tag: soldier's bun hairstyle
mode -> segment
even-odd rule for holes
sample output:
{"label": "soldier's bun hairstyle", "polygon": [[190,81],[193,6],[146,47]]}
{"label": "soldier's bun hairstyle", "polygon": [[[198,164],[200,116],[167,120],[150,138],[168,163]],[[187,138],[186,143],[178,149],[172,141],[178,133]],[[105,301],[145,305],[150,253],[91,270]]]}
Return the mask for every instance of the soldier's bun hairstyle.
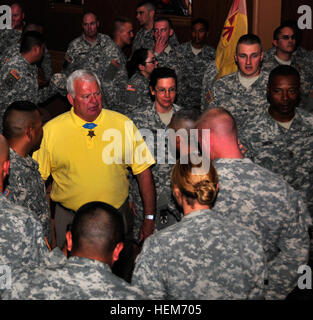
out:
{"label": "soldier's bun hairstyle", "polygon": [[178,161],[175,165],[171,173],[171,179],[172,187],[177,187],[180,191],[186,198],[187,203],[192,206],[194,205],[195,201],[203,205],[207,205],[211,208],[215,200],[218,190],[218,176],[215,168],[211,162],[209,171],[205,170],[205,168],[201,174],[193,174],[193,169],[196,168],[200,169],[203,164],[193,164],[189,158],[188,164],[182,164]]}

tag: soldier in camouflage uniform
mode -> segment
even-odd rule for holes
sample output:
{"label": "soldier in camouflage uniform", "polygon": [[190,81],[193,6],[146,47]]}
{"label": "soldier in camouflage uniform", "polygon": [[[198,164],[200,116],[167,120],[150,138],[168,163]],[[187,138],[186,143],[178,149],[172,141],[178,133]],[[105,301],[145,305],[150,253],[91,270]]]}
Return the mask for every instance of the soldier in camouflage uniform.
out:
{"label": "soldier in camouflage uniform", "polygon": [[125,94],[125,103],[128,105],[132,105],[138,108],[145,107],[151,104],[151,99],[150,95],[149,82],[150,76],[154,69],[158,66],[158,62],[153,52],[147,49],[142,48],[135,51],[131,59],[128,64],[128,74],[130,78]]}
{"label": "soldier in camouflage uniform", "polygon": [[2,54],[5,50],[19,41],[21,36],[21,32],[17,30],[11,29],[4,29],[0,30],[0,53]]}
{"label": "soldier in camouflage uniform", "polygon": [[106,107],[112,107],[120,101],[120,93],[121,83],[123,83],[125,88],[127,83],[126,59],[123,53],[118,46],[114,43],[110,37],[104,34],[98,33],[99,22],[94,14],[89,12],[84,15],[83,20],[83,27],[84,33],[79,37],[75,39],[70,43],[65,55],[65,61],[63,71],[68,77],[73,71],[80,69],[87,69],[97,74],[102,84],[103,102]]}
{"label": "soldier in camouflage uniform", "polygon": [[[144,48],[148,49],[153,50],[155,45],[154,30],[153,31],[154,21],[155,9],[155,5],[149,1],[141,1],[137,6],[136,10],[137,14],[136,17],[139,23],[142,28],[137,32],[132,45],[132,53],[134,53],[137,49]],[[169,43],[171,47],[176,47],[174,46],[180,45],[174,32],[169,39]]]}
{"label": "soldier in camouflage uniform", "polygon": [[[156,227],[158,230],[167,226],[177,220],[176,213],[169,209],[167,205],[171,202],[170,173],[172,166],[176,161],[169,163],[168,158],[168,144],[165,139],[168,135],[167,129],[173,114],[181,108],[174,103],[176,92],[176,75],[173,70],[166,68],[157,68],[152,72],[150,80],[151,93],[155,98],[155,102],[141,108],[134,107],[127,110],[126,114],[135,124],[145,138],[145,140],[152,154],[155,154],[156,164],[152,167],[152,171],[155,183],[157,202]],[[134,231],[138,230],[138,226],[143,218],[143,214],[141,200],[139,192],[135,182],[133,180],[130,193],[132,197],[137,215],[135,222],[136,226]],[[154,136],[146,136],[147,128]],[[169,214],[174,215],[174,218],[169,218]],[[138,235],[135,233],[135,239],[138,239]],[[160,141],[164,141],[163,145]]]}
{"label": "soldier in camouflage uniform", "polygon": [[42,225],[34,213],[27,209],[11,202],[7,199],[3,193],[4,187],[4,180],[9,171],[9,147],[4,137],[0,134],[0,169],[1,173],[0,188],[0,255],[0,265],[8,265],[14,268],[21,266],[29,266],[38,265],[41,261],[42,256],[43,256],[49,252],[48,248],[44,240]]}
{"label": "soldier in camouflage uniform", "polygon": [[238,42],[235,57],[239,71],[220,78],[214,84],[212,92],[213,96],[213,105],[217,106],[221,106],[229,111],[235,118],[239,131],[247,119],[252,118],[258,111],[263,109],[267,101],[266,98],[266,87],[268,79],[268,72],[261,70],[261,62],[263,57],[263,53],[260,40],[258,36],[252,34],[248,34],[241,37]]}
{"label": "soldier in camouflage uniform", "polygon": [[[18,39],[18,41],[5,49],[5,50],[1,52],[0,61],[0,69],[1,69],[3,65],[11,60],[12,58],[20,53],[20,40],[22,39]],[[41,61],[37,63],[37,67],[43,70],[44,74],[44,79],[47,81],[51,78],[52,74],[51,56],[47,48],[45,46],[44,50],[44,54],[43,57]],[[23,31],[23,35],[24,34],[29,31],[35,31],[39,32],[43,35],[43,30],[42,26],[34,23],[28,23],[25,27]]]}
{"label": "soldier in camouflage uniform", "polygon": [[224,219],[212,208],[217,192],[218,179],[214,166],[210,165],[210,170],[200,175],[193,175],[192,170],[199,167],[189,162],[188,164],[176,163],[171,175],[173,190],[178,203],[183,207],[184,216],[180,222],[147,238],[142,251],[137,259],[132,281],[134,285],[139,287],[152,299],[207,299],[262,299],[264,294],[264,281],[266,273],[265,262],[262,245],[257,240],[251,231]]}
{"label": "soldier in camouflage uniform", "polygon": [[178,103],[185,108],[190,108],[201,105],[201,91],[203,76],[207,66],[206,64],[215,59],[215,49],[205,44],[208,34],[209,29],[208,22],[204,19],[200,19],[193,20],[191,27],[191,41],[182,44],[175,48],[176,55],[180,65],[182,75],[181,84],[178,94]]}
{"label": "soldier in camouflage uniform", "polygon": [[[43,134],[41,117],[37,107],[33,103],[27,102],[15,102],[9,106],[4,115],[3,124],[3,129],[4,135],[7,139],[10,146],[10,173],[5,192],[9,200],[15,203],[27,208],[36,213],[42,224],[44,233],[49,243],[51,243],[51,234],[50,213],[46,193],[45,185],[38,170],[38,163],[31,158],[30,154],[39,148]],[[32,138],[27,140],[30,131],[32,134]]]}
{"label": "soldier in camouflage uniform", "polygon": [[289,66],[279,66],[272,71],[270,75],[268,93],[270,103],[269,107],[253,119],[247,122],[245,127],[240,136],[241,143],[247,150],[247,156],[251,158],[254,162],[278,174],[296,189],[305,192],[309,211],[313,217],[313,172],[312,168],[313,158],[313,116],[305,111],[297,107],[299,100],[299,89],[300,91],[299,74],[295,69]]}
{"label": "soldier in camouflage uniform", "polygon": [[[12,285],[12,290],[7,290],[3,295],[2,299],[61,300],[85,300],[90,299],[117,300],[140,299],[144,298],[143,294],[139,289],[132,287],[127,283],[113,274],[110,268],[116,260],[123,246],[123,225],[122,220],[116,209],[102,202],[93,202],[85,205],[78,210],[74,218],[71,230],[67,234],[67,247],[70,252],[70,258],[66,261],[62,260],[57,264],[22,270],[21,272],[13,274]],[[84,233],[80,233],[82,229]]]}
{"label": "soldier in camouflage uniform", "polygon": [[308,227],[311,221],[308,211],[301,194],[296,191],[276,174],[254,163],[249,159],[244,159],[238,145],[236,125],[232,116],[224,109],[215,108],[205,112],[198,123],[198,129],[210,129],[210,141],[200,141],[204,155],[210,155],[219,175],[219,191],[214,208],[218,215],[225,221],[231,222],[235,225],[240,225],[251,230],[262,244],[267,262],[267,279],[265,289],[265,299],[284,299],[293,289],[297,284],[299,266],[308,263],[309,244]]}
{"label": "soldier in camouflage uniform", "polygon": [[[0,71],[0,90],[3,94],[0,100],[0,125],[2,131],[2,117],[8,105],[15,101],[29,101],[37,104],[45,101],[52,96],[57,93],[57,88],[54,83],[54,78],[52,77],[49,86],[41,89],[39,89],[37,68],[34,64],[42,59],[44,49],[44,45],[42,37],[38,32],[30,31],[23,36],[21,44],[21,53],[12,58],[9,62],[4,65]],[[27,49],[31,46],[30,50]]]}
{"label": "soldier in camouflage uniform", "polygon": [[213,101],[212,90],[213,87],[216,80],[217,74],[218,76],[218,71],[216,65],[215,60],[210,61],[205,63],[204,72],[202,83],[201,98],[201,109],[202,111],[208,108],[209,104]]}
{"label": "soldier in camouflage uniform", "polygon": [[262,68],[270,72],[272,70],[276,67],[280,65],[289,65],[295,68],[299,71],[301,79],[301,89],[303,94],[306,95],[308,94],[313,80],[312,74],[313,70],[313,63],[310,59],[310,55],[304,54],[303,50],[297,50],[296,45],[296,30],[294,26],[289,24],[290,23],[285,23],[275,29],[273,36],[274,51],[273,48],[266,52],[264,56],[263,64]]}

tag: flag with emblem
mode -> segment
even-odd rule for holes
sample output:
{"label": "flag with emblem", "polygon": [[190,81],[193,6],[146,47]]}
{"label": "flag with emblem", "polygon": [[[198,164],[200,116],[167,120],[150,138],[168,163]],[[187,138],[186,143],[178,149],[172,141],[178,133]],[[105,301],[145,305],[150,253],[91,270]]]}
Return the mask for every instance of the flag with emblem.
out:
{"label": "flag with emblem", "polygon": [[246,6],[246,0],[234,0],[229,12],[222,31],[220,40],[217,47],[215,60],[218,71],[217,78],[236,72],[237,68],[234,57],[237,43],[241,36],[248,33],[247,11]]}

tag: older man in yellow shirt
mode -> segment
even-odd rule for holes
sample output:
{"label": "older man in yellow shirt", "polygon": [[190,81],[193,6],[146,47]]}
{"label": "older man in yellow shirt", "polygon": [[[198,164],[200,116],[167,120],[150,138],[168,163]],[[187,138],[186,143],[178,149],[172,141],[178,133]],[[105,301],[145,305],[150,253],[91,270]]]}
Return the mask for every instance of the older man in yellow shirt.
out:
{"label": "older man in yellow shirt", "polygon": [[67,81],[68,99],[73,106],[71,110],[49,121],[44,127],[44,135],[40,148],[32,157],[39,162],[39,170],[44,181],[51,175],[53,179],[52,188],[50,195],[52,200],[57,202],[55,217],[56,241],[58,247],[62,247],[65,239],[66,228],[71,222],[77,209],[84,204],[91,201],[100,201],[108,203],[121,211],[125,224],[126,233],[131,232],[132,222],[128,208],[128,168],[130,167],[137,178],[143,199],[146,217],[142,226],[142,237],[145,238],[153,232],[154,226],[155,202],[155,189],[150,166],[155,163],[153,158],[138,130],[129,118],[119,113],[102,108],[101,86],[97,76],[89,71],[77,70],[70,75]]}

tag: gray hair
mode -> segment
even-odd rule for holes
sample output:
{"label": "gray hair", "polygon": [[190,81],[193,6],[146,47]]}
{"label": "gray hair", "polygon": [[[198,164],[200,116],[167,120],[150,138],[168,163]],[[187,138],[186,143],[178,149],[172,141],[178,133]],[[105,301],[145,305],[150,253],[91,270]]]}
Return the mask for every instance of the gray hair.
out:
{"label": "gray hair", "polygon": [[75,98],[75,94],[74,83],[76,80],[82,80],[88,82],[92,82],[96,81],[101,91],[101,83],[97,75],[89,70],[79,69],[70,74],[71,75],[67,78],[67,82],[66,87],[69,94],[74,98]]}

